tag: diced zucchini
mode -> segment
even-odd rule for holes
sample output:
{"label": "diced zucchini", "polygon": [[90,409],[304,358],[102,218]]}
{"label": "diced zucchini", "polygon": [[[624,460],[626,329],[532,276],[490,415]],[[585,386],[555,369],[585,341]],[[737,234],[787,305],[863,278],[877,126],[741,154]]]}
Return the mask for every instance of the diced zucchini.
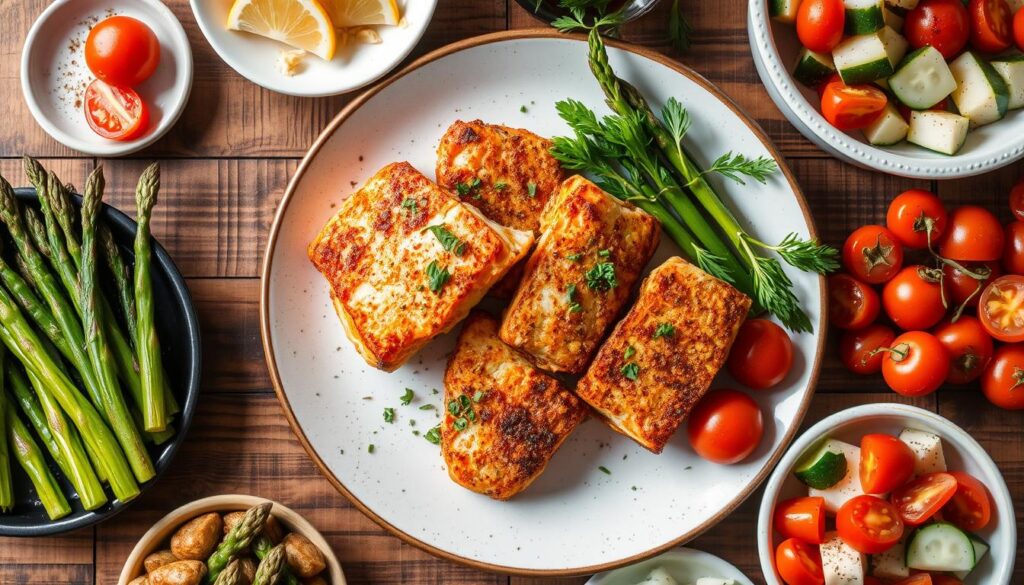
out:
{"label": "diced zucchini", "polygon": [[678,585],[678,582],[662,567],[657,567],[650,572],[643,581],[642,581],[636,585]]}
{"label": "diced zucchini", "polygon": [[834,513],[845,503],[849,500],[864,493],[861,486],[859,474],[860,454],[860,448],[841,441],[831,439],[823,446],[824,452],[841,453],[846,463],[845,472],[840,480],[829,487],[824,489],[814,488],[809,488],[809,495],[813,497],[820,497],[824,499],[826,509],[830,512]]}
{"label": "diced zucchini", "polygon": [[835,71],[835,66],[831,55],[819,53],[804,48],[800,53],[795,67],[793,71],[794,78],[806,86],[811,88],[815,88],[830,77]]}
{"label": "diced zucchini", "polygon": [[825,535],[825,541],[819,546],[825,585],[863,585],[865,572],[864,568],[865,560],[863,555],[845,543],[839,536],[837,532],[830,532]]}
{"label": "diced zucchini", "polygon": [[903,15],[898,12],[890,5],[886,3],[883,14],[885,25],[890,27],[895,31],[900,32],[902,31],[905,19]]}
{"label": "diced zucchini", "polygon": [[915,531],[910,537],[906,553],[907,564],[909,568],[927,571],[936,571],[949,572],[970,571],[976,564],[974,546],[967,533],[952,524],[944,522],[935,522],[924,526]]}
{"label": "diced zucchini", "polygon": [[802,482],[812,488],[821,489],[826,489],[835,485],[847,475],[848,464],[845,452],[848,444],[838,441],[828,439],[800,459],[795,466],[794,475]]}
{"label": "diced zucchini", "polygon": [[915,8],[920,0],[886,0],[887,4],[901,10],[905,11],[909,11]]}
{"label": "diced zucchini", "polygon": [[952,97],[960,113],[969,119],[971,128],[996,121],[1004,117],[1008,109],[1009,91],[1003,79],[990,64],[973,52],[966,52],[950,64],[950,69],[957,83],[957,89],[952,93]]}
{"label": "diced zucchini", "polygon": [[896,97],[907,106],[914,109],[928,109],[944,99],[957,89],[957,83],[941,53],[929,44],[907,55],[899,65],[896,72],[888,79],[889,86]]}
{"label": "diced zucchini", "polygon": [[909,576],[909,568],[906,563],[906,538],[903,538],[895,545],[888,550],[880,554],[872,555],[870,561],[872,569],[871,574],[876,577],[886,579],[901,579]]}
{"label": "diced zucchini", "polygon": [[899,439],[907,445],[915,454],[915,466],[914,473],[918,476],[931,473],[947,471],[942,445],[941,438],[934,434],[919,430],[907,428],[900,433]]}
{"label": "diced zucchini", "polygon": [[[975,569],[990,549],[989,545],[979,537],[977,535],[968,533],[968,537],[969,537],[973,546],[975,555],[975,563],[974,567]],[[965,580],[970,572],[973,571],[973,567],[970,571],[957,571],[953,573],[959,580]]]}
{"label": "diced zucchini", "polygon": [[874,145],[885,146],[896,144],[905,139],[910,127],[891,103],[887,103],[884,111],[881,116],[864,129],[863,133],[870,143]]}
{"label": "diced zucchini", "polygon": [[928,110],[911,112],[910,127],[908,131],[907,140],[912,143],[943,154],[952,155],[959,151],[966,140],[969,127],[969,120],[965,117],[949,112]]}
{"label": "diced zucchini", "polygon": [[884,0],[843,0],[845,9],[845,18],[844,23],[846,35],[862,35],[876,32],[885,26],[884,7]]}
{"label": "diced zucchini", "polygon": [[909,44],[907,40],[898,32],[891,27],[885,26],[878,33],[882,41],[891,65],[894,71],[906,54]]}
{"label": "diced zucchini", "polygon": [[992,66],[1003,79],[1007,86],[1009,93],[1008,109],[1016,109],[1024,107],[1024,54],[994,59],[991,63]]}
{"label": "diced zucchini", "polygon": [[905,39],[889,27],[884,27],[874,33],[850,37],[841,42],[832,52],[835,65],[844,82],[848,84],[865,83],[890,76],[906,52],[907,44]]}
{"label": "diced zucchini", "polygon": [[778,22],[791,23],[795,21],[796,16],[801,0],[768,0],[769,15]]}

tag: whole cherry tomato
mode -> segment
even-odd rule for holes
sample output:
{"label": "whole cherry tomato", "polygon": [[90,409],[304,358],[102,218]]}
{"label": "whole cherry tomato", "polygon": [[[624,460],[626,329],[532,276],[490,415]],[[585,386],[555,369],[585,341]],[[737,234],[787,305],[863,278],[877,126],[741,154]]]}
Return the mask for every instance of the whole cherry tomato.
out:
{"label": "whole cherry tomato", "polygon": [[1006,0],[970,0],[968,8],[971,18],[970,40],[972,45],[981,52],[995,53],[1003,51],[1009,48],[1013,41],[1012,20],[1012,14]]}
{"label": "whole cherry tomato", "polygon": [[869,494],[885,494],[907,482],[913,474],[916,457],[909,446],[895,436],[880,433],[864,435],[861,439],[861,456],[859,470],[859,476],[863,490]]}
{"label": "whole cherry tomato", "polygon": [[947,377],[950,366],[949,356],[944,346],[930,333],[919,331],[911,331],[897,337],[883,359],[882,370],[883,378],[892,390],[904,396],[923,396],[936,390]]}
{"label": "whole cherry tomato", "polygon": [[875,86],[865,84],[857,85],[846,85],[842,80],[830,82],[826,85],[821,97],[821,113],[831,125],[841,130],[853,130],[865,128],[877,119],[882,114],[888,101],[887,95]]}
{"label": "whole cherry tomato", "polygon": [[970,29],[968,12],[961,0],[923,0],[906,15],[903,33],[910,45],[916,49],[930,44],[935,48],[948,60],[956,56],[965,47],[969,37]]}
{"label": "whole cherry tomato", "polygon": [[1011,343],[1024,341],[1024,276],[1016,275],[1004,275],[992,281],[981,293],[978,302],[978,318],[985,329],[991,336],[1000,341]]}
{"label": "whole cherry tomato", "polygon": [[750,455],[759,444],[763,434],[763,416],[759,407],[751,398],[739,391],[727,389],[709,391],[694,408],[689,417],[688,424],[688,435],[691,446],[703,458],[716,463],[727,464],[737,463]]}
{"label": "whole cherry tomato", "polygon": [[137,19],[121,15],[116,15],[101,21],[91,29],[85,43],[85,63],[96,77],[111,85],[119,87],[133,87],[144,81],[152,75],[160,60],[160,47],[158,39],[149,26]]}
{"label": "whole cherry tomato", "polygon": [[880,311],[880,299],[878,293],[870,286],[847,274],[837,273],[829,277],[828,281],[830,298],[829,307],[830,324],[843,330],[861,329],[875,321]]}
{"label": "whole cherry tomato", "polygon": [[[928,247],[929,239],[934,244],[940,240],[945,231],[948,219],[948,213],[938,197],[933,193],[919,189],[911,189],[900,194],[891,202],[887,212],[886,221],[887,227],[896,237],[904,247],[919,249]],[[948,0],[959,6],[959,0]]]}
{"label": "whole cherry tomato", "polygon": [[941,282],[941,271],[918,265],[912,265],[904,268],[885,285],[882,292],[882,303],[886,313],[897,326],[905,330],[917,330],[930,328],[941,320],[946,311],[942,295]]}
{"label": "whole cherry tomato", "polygon": [[826,512],[823,497],[798,497],[778,503],[774,513],[774,526],[777,532],[787,538],[796,538],[809,543],[820,544],[824,541]]}
{"label": "whole cherry tomato", "polygon": [[1014,39],[1018,49],[1024,51],[1024,10],[1018,10],[1014,16],[1012,26]]}
{"label": "whole cherry tomato", "polygon": [[959,261],[987,261],[1000,259],[1003,251],[1003,232],[1002,225],[993,213],[982,207],[976,206],[962,206],[955,209],[950,213],[948,226],[945,237],[941,243],[939,253],[944,257]]}
{"label": "whole cherry tomato", "polygon": [[804,0],[800,5],[797,12],[796,23],[797,36],[804,47],[817,52],[831,52],[839,43],[842,39],[845,22],[845,8],[843,0]]}
{"label": "whole cherry tomato", "polygon": [[870,225],[859,228],[851,233],[845,242],[842,251],[843,263],[848,272],[860,280],[870,284],[880,284],[892,278],[902,268],[903,258],[903,248],[894,234],[884,227],[875,225]]}
{"label": "whole cherry tomato", "polygon": [[840,359],[848,370],[854,373],[863,375],[878,373],[881,369],[887,353],[881,349],[891,347],[896,336],[892,328],[882,324],[873,324],[863,329],[843,332],[840,342]]}
{"label": "whole cherry tomato", "polygon": [[[1016,219],[1020,220],[1024,220],[1024,177],[1011,188],[1009,199],[1009,205],[1012,212]],[[1018,11],[1018,14],[1024,13],[1024,11]]]}
{"label": "whole cherry tomato", "polygon": [[966,384],[980,377],[991,360],[994,350],[993,340],[976,317],[963,314],[956,322],[946,319],[936,327],[933,333],[950,355],[951,366],[947,382],[955,384]]}
{"label": "whole cherry tomato", "polygon": [[1024,275],[1024,221],[1015,221],[1006,225],[1004,237],[1004,250],[1002,260],[1003,267],[1007,273],[1013,274]]}
{"label": "whole cherry tomato", "polygon": [[893,492],[891,498],[893,504],[897,509],[904,523],[910,526],[919,526],[936,514],[955,494],[957,487],[957,480],[953,475],[943,472],[922,475]]}
{"label": "whole cherry tomato", "polygon": [[795,538],[791,538],[780,543],[775,554],[775,568],[784,582],[788,585],[824,585],[824,578],[822,564],[818,547]]}
{"label": "whole cherry tomato", "polygon": [[949,303],[954,306],[960,306],[972,299],[976,301],[986,286],[1002,274],[1000,263],[993,261],[981,263],[964,262],[959,264],[971,273],[969,274],[949,264],[943,265],[943,287]]}
{"label": "whole cherry tomato", "polygon": [[983,392],[987,399],[995,405],[1008,410],[1017,410],[1024,409],[1024,343],[1002,345],[996,350],[988,368],[984,373],[981,382]]}
{"label": "whole cherry tomato", "polygon": [[958,485],[955,493],[942,510],[943,518],[964,530],[972,532],[976,532],[987,526],[991,518],[991,498],[988,490],[982,482],[967,473],[959,471],[954,471],[949,474],[955,477]]}
{"label": "whole cherry tomato", "polygon": [[880,554],[895,545],[903,537],[904,525],[896,508],[886,500],[870,495],[860,495],[849,500],[839,508],[836,518],[836,528],[844,543],[864,554]]}
{"label": "whole cherry tomato", "polygon": [[741,327],[730,351],[727,363],[728,370],[738,382],[752,389],[767,389],[780,383],[790,371],[793,360],[793,352],[792,343],[787,333],[778,325],[765,319],[748,319]]}

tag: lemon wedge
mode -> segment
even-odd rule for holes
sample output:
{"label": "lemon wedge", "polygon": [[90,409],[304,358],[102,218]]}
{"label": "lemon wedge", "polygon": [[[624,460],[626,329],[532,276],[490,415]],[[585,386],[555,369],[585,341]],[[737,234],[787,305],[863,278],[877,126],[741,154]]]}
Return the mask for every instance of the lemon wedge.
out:
{"label": "lemon wedge", "polygon": [[227,29],[248,32],[276,40],[291,46],[314,54],[329,61],[335,53],[336,41],[333,23],[322,5],[316,0],[235,0],[228,15]]}
{"label": "lemon wedge", "polygon": [[395,0],[324,0],[327,9],[335,26],[339,28],[347,28],[374,25],[398,25],[400,18],[399,8]]}

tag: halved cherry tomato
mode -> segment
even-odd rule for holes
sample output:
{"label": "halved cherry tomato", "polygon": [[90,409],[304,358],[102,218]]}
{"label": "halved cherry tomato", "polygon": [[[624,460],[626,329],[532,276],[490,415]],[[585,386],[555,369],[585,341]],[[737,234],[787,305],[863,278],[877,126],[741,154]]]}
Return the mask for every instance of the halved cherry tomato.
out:
{"label": "halved cherry tomato", "polygon": [[842,39],[845,22],[845,8],[842,0],[804,0],[800,5],[797,12],[796,23],[797,36],[803,46],[813,51],[822,52],[831,52]]}
{"label": "halved cherry tomato", "polygon": [[878,373],[886,356],[886,352],[880,349],[891,347],[896,336],[894,331],[890,326],[879,324],[873,324],[863,329],[843,332],[840,342],[840,359],[849,371],[862,375]]}
{"label": "halved cherry tomato", "polygon": [[988,491],[982,482],[967,473],[959,471],[949,472],[956,478],[958,486],[954,495],[942,510],[943,518],[964,530],[974,532],[978,531],[987,526],[991,518],[991,499]]}
{"label": "halved cherry tomato", "polygon": [[948,575],[937,574],[931,576],[931,585],[963,585],[963,582],[956,578]]}
{"label": "halved cherry tomato", "polygon": [[966,45],[970,33],[969,15],[961,0],[923,0],[906,15],[903,33],[912,47],[919,48],[928,45],[935,47],[947,60],[956,56]]}
{"label": "halved cherry tomato", "polygon": [[1018,10],[1014,16],[1013,21],[1013,32],[1016,45],[1020,50],[1024,51],[1024,10]]}
{"label": "halved cherry tomato", "polygon": [[778,325],[765,319],[748,319],[741,327],[734,342],[727,361],[728,370],[738,382],[752,389],[767,389],[780,383],[790,371],[793,359],[792,343],[787,333]]}
{"label": "halved cherry tomato", "polygon": [[962,315],[956,322],[946,319],[936,327],[933,333],[950,355],[951,366],[947,382],[955,384],[966,384],[980,377],[991,360],[994,350],[994,344],[991,336],[987,333],[979,320],[971,315]]}
{"label": "halved cherry tomato", "polygon": [[897,337],[883,359],[882,368],[883,377],[891,389],[904,396],[923,396],[936,390],[947,377],[950,366],[948,353],[943,345],[930,333],[919,331],[911,331]]}
{"label": "halved cherry tomato", "polygon": [[777,504],[774,514],[774,524],[776,531],[787,538],[798,538],[805,542],[817,544],[821,544],[824,540],[826,515],[824,507],[824,499],[820,497],[798,497]]}
{"label": "halved cherry tomato", "polygon": [[894,585],[934,585],[934,582],[929,574],[925,573],[920,573],[918,574],[912,575],[904,579],[893,584]]}
{"label": "halved cherry tomato", "polygon": [[[945,231],[948,219],[948,214],[944,206],[935,194],[921,189],[911,189],[899,194],[889,205],[886,218],[887,227],[899,240],[905,248],[926,248],[930,239],[933,244],[938,243]],[[958,4],[960,0],[949,0]]]}
{"label": "halved cherry tomato", "polygon": [[1005,243],[1002,259],[1003,266],[1007,273],[1024,275],[1024,221],[1016,221],[1006,224],[1004,238]]}
{"label": "halved cherry tomato", "polygon": [[[1009,205],[1012,212],[1016,219],[1020,220],[1024,220],[1024,177],[1011,188],[1009,199]],[[1020,14],[1024,13],[1023,9],[1017,13]]]}
{"label": "halved cherry tomato", "polygon": [[885,285],[882,292],[882,303],[886,313],[898,327],[910,331],[930,328],[940,321],[946,312],[946,307],[943,301],[940,281],[942,272],[937,269],[932,269],[919,265],[912,265],[904,268],[889,281]]}
{"label": "halved cherry tomato", "polygon": [[84,110],[87,122],[92,130],[102,137],[113,140],[124,141],[135,139],[147,131],[149,120],[148,106],[133,89],[110,86],[97,78],[87,87],[84,98]]}
{"label": "halved cherry tomato", "polygon": [[991,282],[981,293],[978,303],[978,317],[987,332],[994,338],[1000,341],[1011,343],[1024,341],[1024,276],[1016,275],[1004,275]]}
{"label": "halved cherry tomato", "polygon": [[818,547],[795,538],[791,538],[782,542],[776,550],[775,557],[776,570],[787,585],[824,585],[824,578],[822,564]]}
{"label": "halved cherry tomato", "polygon": [[981,383],[982,390],[988,400],[997,406],[1010,410],[1017,410],[1024,409],[1024,344],[1006,344],[997,349],[988,368],[984,373]]}
{"label": "halved cherry tomato", "polygon": [[1005,0],[970,0],[968,8],[971,18],[971,44],[980,51],[991,53],[999,52],[1008,49],[1013,41],[1011,20],[1012,14],[1008,5]]}
{"label": "halved cherry tomato", "polygon": [[862,437],[860,446],[861,452],[859,475],[863,490],[869,494],[885,494],[905,483],[914,474],[915,454],[903,441],[891,435],[883,434],[869,434]]}
{"label": "halved cherry tomato", "polygon": [[949,473],[938,472],[923,475],[904,485],[893,492],[891,499],[904,523],[910,526],[919,526],[940,511],[955,494],[957,487],[957,479]]}
{"label": "halved cherry tomato", "polygon": [[1002,225],[993,213],[979,206],[961,206],[951,211],[946,236],[941,243],[939,253],[944,257],[959,261],[987,261],[1000,259],[1003,249],[1003,232]]}
{"label": "halved cherry tomato", "polygon": [[741,392],[729,389],[708,392],[695,407],[689,416],[688,435],[691,446],[703,458],[717,463],[726,464],[736,463],[749,456],[759,444],[763,433],[763,415],[758,405],[750,398]]}
{"label": "halved cherry tomato", "polygon": [[116,15],[99,22],[89,32],[85,45],[85,56],[86,64],[95,76],[109,84],[120,87],[134,87],[151,76],[159,63],[160,57],[160,47],[158,39],[150,27],[141,21],[128,16]]}
{"label": "halved cherry tomato", "polygon": [[877,119],[883,111],[888,101],[886,94],[878,88],[870,85],[847,85],[841,81],[827,83],[821,99],[821,111],[826,120],[839,130],[852,130],[865,128]]}
{"label": "halved cherry tomato", "polygon": [[901,269],[903,261],[903,248],[894,234],[884,227],[876,225],[869,225],[856,229],[845,241],[842,253],[844,266],[854,276],[860,280],[870,284],[880,284],[890,279]]}
{"label": "halved cherry tomato", "polygon": [[839,508],[836,518],[836,527],[840,537],[847,545],[864,554],[879,554],[889,549],[903,537],[904,525],[896,508],[886,500],[870,495],[860,495],[849,500]]}
{"label": "halved cherry tomato", "polygon": [[967,303],[971,299],[976,300],[987,285],[996,278],[1002,275],[1002,270],[998,262],[990,261],[982,263],[974,263],[966,262],[960,264],[975,276],[983,276],[984,280],[979,280],[959,269],[947,264],[943,265],[943,285],[945,293],[950,304],[957,306]]}
{"label": "halved cherry tomato", "polygon": [[830,298],[829,309],[830,324],[843,330],[861,329],[875,321],[880,311],[880,299],[878,293],[870,286],[847,274],[839,273],[829,277],[828,281]]}

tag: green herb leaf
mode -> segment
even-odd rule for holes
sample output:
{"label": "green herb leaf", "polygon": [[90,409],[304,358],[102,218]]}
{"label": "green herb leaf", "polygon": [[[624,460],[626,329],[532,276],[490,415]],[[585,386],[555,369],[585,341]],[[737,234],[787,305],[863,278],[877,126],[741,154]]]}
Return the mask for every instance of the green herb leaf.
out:
{"label": "green herb leaf", "polygon": [[526,106],[525,105],[521,105],[519,109],[519,110],[521,113],[525,113],[528,111]]}
{"label": "green herb leaf", "polygon": [[431,404],[424,404],[419,407],[419,410],[436,410],[436,409],[435,405]]}
{"label": "green herb leaf", "polygon": [[607,475],[611,475],[611,473],[609,469],[604,466],[598,466],[598,468],[599,470]]}
{"label": "green herb leaf", "polygon": [[573,253],[575,254],[570,254],[566,256],[567,259],[574,262],[578,262],[582,258],[584,254],[582,253]]}
{"label": "green herb leaf", "polygon": [[593,290],[600,291],[606,291],[611,289],[617,287],[618,283],[616,277],[614,264],[607,262],[603,262],[595,265],[585,273],[585,278],[587,286]]}
{"label": "green herb leaf", "polygon": [[426,268],[426,274],[430,290],[436,294],[440,292],[449,279],[451,275],[446,267],[440,267],[435,261],[431,261]]}
{"label": "green herb leaf", "polygon": [[448,401],[447,408],[448,412],[453,415],[457,415],[460,411],[460,408],[458,402],[454,400]]}
{"label": "green herb leaf", "polygon": [[405,392],[403,394],[400,399],[402,405],[409,405],[413,400],[415,396],[414,391],[410,388],[405,388]]}
{"label": "green herb leaf", "polygon": [[602,257],[606,258],[609,257],[611,253],[609,249],[602,249],[597,252],[598,257]]}
{"label": "green herb leaf", "polygon": [[501,191],[507,189],[508,185],[507,183],[503,181],[499,181],[499,182],[494,183],[493,188],[496,190]]}
{"label": "green herb leaf", "polygon": [[373,454],[375,450],[375,445],[373,444],[369,444],[367,448],[368,453]]}
{"label": "green herb leaf", "polygon": [[674,0],[672,6],[669,17],[669,25],[668,30],[670,43],[678,52],[685,52],[690,48],[691,42],[689,36],[692,32],[692,28],[682,13],[682,11],[679,0]]}
{"label": "green herb leaf", "polygon": [[685,107],[674,97],[670,97],[667,101],[662,111],[662,118],[666,127],[669,131],[674,142],[675,149],[682,155],[682,148],[681,143],[691,124],[691,120]]}
{"label": "green herb leaf", "polygon": [[577,285],[574,283],[569,283],[566,288],[566,293],[569,312],[579,312],[583,309],[577,299]]}
{"label": "green herb leaf", "polygon": [[418,204],[417,200],[410,198],[405,198],[402,203],[401,206],[405,209],[412,215],[418,214]]}
{"label": "green herb leaf", "polygon": [[473,402],[479,403],[483,398],[485,395],[484,391],[478,390],[474,393],[473,398]]}
{"label": "green herb leaf", "polygon": [[537,185],[533,182],[529,182],[527,185],[527,189],[528,195],[532,198],[536,196]]}
{"label": "green herb leaf", "polygon": [[750,242],[763,248],[774,251],[786,262],[802,271],[826,274],[839,269],[839,252],[836,248],[819,243],[815,240],[803,240],[795,233],[789,233],[777,246],[770,246],[759,241],[748,235],[743,236]]}
{"label": "green herb leaf", "polygon": [[468,419],[461,417],[454,420],[452,425],[454,429],[461,432],[463,430],[468,426]]}
{"label": "green herb leaf", "polygon": [[637,380],[639,373],[640,369],[638,365],[634,362],[630,362],[624,365],[623,365],[620,371],[626,379],[633,381]]}
{"label": "green herb leaf", "polygon": [[676,330],[675,326],[669,323],[660,323],[656,328],[654,332],[653,337],[655,339],[662,337],[674,337]]}
{"label": "green herb leaf", "polygon": [[440,425],[434,427],[429,430],[424,434],[424,438],[431,443],[437,445],[441,444],[441,432]]}
{"label": "green herb leaf", "polygon": [[394,408],[390,407],[385,407],[383,413],[383,418],[386,423],[393,423],[395,419],[395,412]]}
{"label": "green herb leaf", "polygon": [[624,351],[623,359],[627,360],[631,359],[636,353],[635,347],[629,344]]}
{"label": "green herb leaf", "polygon": [[777,170],[777,164],[773,158],[761,156],[755,159],[748,159],[744,154],[735,154],[730,151],[719,157],[704,174],[718,173],[742,185],[746,184],[740,176],[747,176],[765,185],[769,176]]}
{"label": "green herb leaf", "polygon": [[481,179],[479,177],[475,177],[468,183],[460,183],[462,182],[456,184],[456,190],[460,197],[464,197],[468,195],[478,188],[481,183]]}
{"label": "green herb leaf", "polygon": [[465,242],[461,240],[449,231],[444,223],[425,228],[431,231],[445,250],[450,252],[457,256],[461,256],[464,252],[466,246]]}

